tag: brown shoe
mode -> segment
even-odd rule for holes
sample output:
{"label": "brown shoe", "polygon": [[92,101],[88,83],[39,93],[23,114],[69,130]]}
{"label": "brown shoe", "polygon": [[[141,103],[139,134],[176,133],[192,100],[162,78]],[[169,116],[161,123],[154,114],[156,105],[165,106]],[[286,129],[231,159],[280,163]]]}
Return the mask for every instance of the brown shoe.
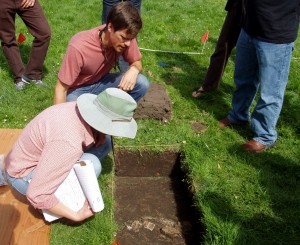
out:
{"label": "brown shoe", "polygon": [[247,122],[235,123],[231,122],[228,118],[223,118],[225,119],[221,119],[219,122],[219,127],[222,128],[223,128],[234,125],[243,125],[241,126],[246,125],[249,123]]}
{"label": "brown shoe", "polygon": [[274,145],[268,146],[254,140],[253,138],[252,140],[246,143],[241,145],[241,147],[245,150],[249,152],[258,153],[263,151],[267,149],[272,147]]}

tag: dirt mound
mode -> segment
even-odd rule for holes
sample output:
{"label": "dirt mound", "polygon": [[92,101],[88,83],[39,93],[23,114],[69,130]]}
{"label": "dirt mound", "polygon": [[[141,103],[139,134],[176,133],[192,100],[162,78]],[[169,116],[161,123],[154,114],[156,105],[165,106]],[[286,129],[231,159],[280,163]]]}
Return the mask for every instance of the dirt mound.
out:
{"label": "dirt mound", "polygon": [[139,102],[134,117],[136,119],[148,119],[150,118],[163,121],[166,122],[170,120],[171,118],[172,105],[168,95],[165,88],[162,85],[158,84],[154,84],[152,83],[149,88],[149,89],[147,93]]}

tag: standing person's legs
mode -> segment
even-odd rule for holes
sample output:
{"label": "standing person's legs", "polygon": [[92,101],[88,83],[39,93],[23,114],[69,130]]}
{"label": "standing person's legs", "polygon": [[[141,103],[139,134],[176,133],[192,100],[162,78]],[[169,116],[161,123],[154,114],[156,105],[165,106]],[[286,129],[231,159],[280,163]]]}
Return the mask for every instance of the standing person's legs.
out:
{"label": "standing person's legs", "polygon": [[[120,0],[103,0],[102,3],[102,24],[106,23],[107,17],[110,10],[113,5],[118,3],[122,1]],[[142,0],[130,0],[130,2],[132,2],[135,7],[139,10],[141,9],[141,4]]]}
{"label": "standing person's legs", "polygon": [[251,127],[255,135],[254,140],[264,145],[269,146],[273,145],[277,139],[276,125],[280,114],[283,102],[285,90],[287,84],[290,66],[290,64],[294,43],[284,44],[276,44],[268,43],[257,40],[255,40],[256,49],[260,66],[260,73],[259,78],[261,86],[260,87],[260,97],[252,114]]}
{"label": "standing person's legs", "polygon": [[[101,78],[97,83],[90,85],[80,87],[74,90],[69,91],[67,95],[67,101],[76,101],[78,97],[82,94],[86,93],[90,93],[98,95],[101,92],[108,88],[113,87],[117,88],[124,74],[122,73],[110,73]],[[133,98],[137,102],[145,95],[149,87],[149,82],[147,78],[143,75],[139,74],[137,78],[137,81],[133,90],[129,92],[128,92]]]}
{"label": "standing person's legs", "polygon": [[15,35],[15,18],[17,10],[21,3],[21,0],[16,1],[10,0],[0,0],[0,36],[2,48],[10,68],[12,71],[14,80],[16,83],[21,81],[21,78],[24,72],[24,68],[20,53],[19,47],[18,47]]}
{"label": "standing person's legs", "polygon": [[243,123],[249,121],[250,115],[250,108],[253,101],[257,92],[259,87],[259,83],[258,76],[259,70],[257,56],[255,47],[253,43],[253,39],[246,32],[242,30],[239,38],[237,44],[237,48],[235,64],[234,79],[236,87],[235,91],[233,92],[232,105],[232,110],[229,112],[228,117],[229,121],[235,124]]}
{"label": "standing person's legs", "polygon": [[121,1],[119,0],[103,0],[102,3],[102,24],[106,23],[107,17],[109,12],[113,5]]}
{"label": "standing person's legs", "polygon": [[40,80],[42,76],[42,70],[44,62],[47,52],[50,40],[51,35],[51,31],[45,15],[38,1],[36,0],[34,6],[31,8],[21,10],[19,14],[22,19],[28,28],[29,31],[34,37],[30,54],[30,56],[24,75],[28,78],[32,80]]}
{"label": "standing person's legs", "polygon": [[228,12],[226,17],[218,39],[216,47],[214,52],[210,59],[210,62],[205,78],[204,78],[202,87],[204,91],[215,90],[219,85],[223,74],[232,50],[236,45],[241,29],[240,25],[240,21],[234,10],[229,12]]}

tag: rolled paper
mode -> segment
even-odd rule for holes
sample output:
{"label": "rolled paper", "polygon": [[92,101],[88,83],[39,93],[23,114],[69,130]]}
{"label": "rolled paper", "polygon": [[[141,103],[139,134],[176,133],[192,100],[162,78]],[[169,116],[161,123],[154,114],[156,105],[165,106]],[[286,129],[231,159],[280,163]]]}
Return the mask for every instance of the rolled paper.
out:
{"label": "rolled paper", "polygon": [[83,191],[88,201],[89,205],[94,212],[99,212],[103,210],[104,208],[104,204],[102,196],[100,189],[94,169],[92,162],[88,160],[84,160],[74,165],[74,169]]}

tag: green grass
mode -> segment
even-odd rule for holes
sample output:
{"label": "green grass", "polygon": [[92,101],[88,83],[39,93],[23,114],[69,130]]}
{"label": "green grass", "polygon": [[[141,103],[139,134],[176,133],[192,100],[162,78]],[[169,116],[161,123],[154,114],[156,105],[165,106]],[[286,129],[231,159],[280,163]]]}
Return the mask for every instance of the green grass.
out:
{"label": "green grass", "polygon": [[[173,110],[172,118],[167,124],[153,120],[138,120],[138,135],[135,140],[116,139],[117,146],[133,149],[147,149],[155,151],[174,149],[181,151],[184,155],[183,166],[187,169],[190,183],[195,192],[195,204],[203,214],[202,221],[206,230],[204,238],[204,244],[273,244],[300,244],[300,142],[299,109],[300,101],[299,64],[300,60],[299,41],[296,42],[283,109],[277,126],[279,137],[275,147],[263,153],[255,155],[243,152],[238,146],[252,137],[250,129],[241,127],[222,130],[218,128],[217,120],[226,116],[231,104],[233,85],[234,55],[230,60],[226,69],[220,89],[195,100],[191,96],[193,89],[199,86],[209,63],[209,59],[214,49],[225,14],[224,8],[225,0],[191,0],[173,1],[143,0],[142,10],[144,27],[139,36],[139,46],[144,48],[180,52],[204,52],[200,55],[176,54],[157,52],[142,51],[143,56],[144,74],[148,76],[151,82],[164,85],[172,101]],[[0,101],[0,127],[21,128],[43,109],[52,104],[53,90],[61,62],[69,39],[77,32],[97,26],[100,22],[101,12],[101,1],[45,1],[41,0],[52,29],[52,39],[45,65],[44,81],[49,85],[49,89],[39,89],[33,86],[22,92],[16,92],[3,55],[0,55],[1,82]],[[113,187],[113,167],[112,158],[108,157],[104,163],[105,170],[99,180],[104,197],[106,207],[103,212],[81,225],[71,225],[56,223],[52,226],[51,237],[51,244],[110,244],[117,229],[113,216],[113,200],[111,195]],[[20,48],[26,62],[31,38],[22,22],[17,19],[17,31],[25,34],[28,39]],[[190,125],[194,120],[206,124],[208,129],[203,134],[194,134]],[[209,30],[209,39],[204,48],[201,43],[201,36]],[[158,67],[158,62],[168,63],[169,67]]]}

